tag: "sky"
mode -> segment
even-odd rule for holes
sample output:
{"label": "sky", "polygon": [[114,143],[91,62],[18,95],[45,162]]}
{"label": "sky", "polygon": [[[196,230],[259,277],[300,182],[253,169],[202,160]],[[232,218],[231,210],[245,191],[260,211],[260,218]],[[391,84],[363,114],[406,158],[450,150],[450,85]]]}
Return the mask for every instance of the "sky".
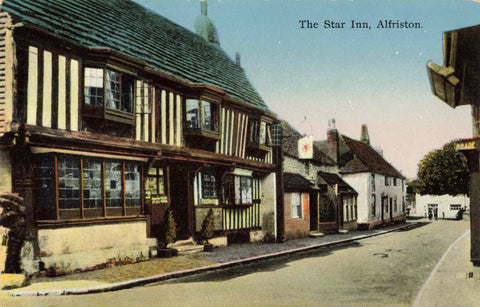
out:
{"label": "sky", "polygon": [[[325,140],[330,119],[335,119],[336,127],[340,133],[359,140],[362,124],[367,124],[372,146],[382,151],[385,158],[407,178],[416,178],[419,163],[425,155],[453,140],[472,137],[471,106],[463,106],[453,109],[432,95],[425,64],[431,61],[443,65],[442,32],[480,24],[480,3],[472,0],[245,0],[208,0],[208,14],[216,25],[221,46],[233,60],[238,51],[241,55],[241,64],[250,80],[268,106],[279,118],[287,121],[302,134],[313,135],[315,140]],[[194,32],[195,19],[200,13],[200,0],[134,0],[139,4]],[[378,28],[379,21],[419,23],[420,28]],[[317,28],[307,28],[303,20],[319,23]],[[364,28],[351,28],[352,20],[368,27]],[[344,22],[344,28],[326,27]]]}

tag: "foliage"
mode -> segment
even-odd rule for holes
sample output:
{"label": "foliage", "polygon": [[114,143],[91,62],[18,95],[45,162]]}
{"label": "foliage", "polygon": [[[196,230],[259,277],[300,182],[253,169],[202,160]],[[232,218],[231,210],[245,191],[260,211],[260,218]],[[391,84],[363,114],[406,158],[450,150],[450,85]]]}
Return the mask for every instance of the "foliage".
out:
{"label": "foliage", "polygon": [[418,192],[420,194],[422,190],[423,184],[423,182],[417,179],[416,180],[412,180],[408,182],[407,183],[406,194],[407,192],[407,200],[410,204],[411,203],[415,202],[415,196]]}
{"label": "foliage", "polygon": [[202,242],[207,243],[208,243],[208,240],[212,238],[214,234],[214,220],[213,211],[214,210],[210,209],[207,215],[202,223],[202,225],[200,233],[200,238]]}
{"label": "foliage", "polygon": [[469,194],[470,174],[467,165],[466,158],[460,153],[456,151],[454,143],[448,143],[441,149],[433,151],[426,155],[420,163],[418,174],[418,180],[417,187],[419,192],[423,195],[427,194],[438,195],[448,194],[453,196],[461,194]]}
{"label": "foliage", "polygon": [[167,217],[165,225],[165,242],[167,245],[174,242],[176,238],[176,225],[172,209],[168,209],[167,213]]}

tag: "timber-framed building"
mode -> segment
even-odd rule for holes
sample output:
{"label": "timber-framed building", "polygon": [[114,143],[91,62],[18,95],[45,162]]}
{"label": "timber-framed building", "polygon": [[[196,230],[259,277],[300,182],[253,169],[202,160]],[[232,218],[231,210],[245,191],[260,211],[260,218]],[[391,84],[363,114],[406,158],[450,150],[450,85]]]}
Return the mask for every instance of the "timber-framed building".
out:
{"label": "timber-framed building", "polygon": [[198,35],[128,0],[106,1],[100,0],[4,0],[0,8],[0,166],[2,174],[0,190],[20,193],[25,198],[30,252],[25,258],[36,259],[41,265],[67,271],[85,268],[111,261],[147,258],[157,239],[163,236],[166,210],[172,209],[176,225],[176,239],[196,238],[207,212],[213,210],[216,235],[225,238],[231,233],[242,233],[252,240],[274,240],[276,236],[276,210],[277,162],[271,144],[271,126],[276,120],[237,62],[232,61],[220,47],[215,27],[207,14],[205,2],[196,24]]}

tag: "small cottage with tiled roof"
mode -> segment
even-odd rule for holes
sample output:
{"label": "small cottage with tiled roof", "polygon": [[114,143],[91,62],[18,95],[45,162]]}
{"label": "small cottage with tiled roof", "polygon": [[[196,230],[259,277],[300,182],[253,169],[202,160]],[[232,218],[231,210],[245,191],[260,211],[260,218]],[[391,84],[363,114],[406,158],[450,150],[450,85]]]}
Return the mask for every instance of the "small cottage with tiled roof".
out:
{"label": "small cottage with tiled roof", "polygon": [[335,173],[336,169],[335,161],[324,152],[313,142],[311,157],[305,158],[298,152],[303,149],[299,144],[303,136],[286,122],[282,122],[283,136],[282,152],[283,156],[282,166],[283,174],[285,238],[290,239],[305,237],[312,233],[327,232],[332,233],[342,230],[356,229],[356,220],[357,212],[356,208],[357,192],[345,182]]}
{"label": "small cottage with tiled roof", "polygon": [[401,221],[405,220],[405,177],[397,170],[375,149],[371,146],[366,125],[362,126],[362,136],[360,141],[348,137],[339,133],[335,127],[330,128],[327,132],[327,141],[316,142],[317,146],[336,162],[338,172],[344,181],[354,188],[358,194],[357,223],[359,228],[370,228],[387,223]]}
{"label": "small cottage with tiled roof", "polygon": [[173,216],[177,240],[197,238],[208,211],[213,210],[216,242],[222,244],[241,233],[243,238],[254,240],[276,240],[276,164],[270,128],[276,119],[237,62],[231,60],[220,46],[217,30],[207,14],[206,1],[202,1],[201,15],[196,19],[196,34],[129,0],[104,1],[100,0],[5,0],[0,2],[0,172],[0,192],[18,192],[25,200],[28,244],[25,256],[38,266],[32,270],[46,268],[64,271],[89,268],[110,262],[135,261],[154,255],[155,248],[165,245],[166,217]]}

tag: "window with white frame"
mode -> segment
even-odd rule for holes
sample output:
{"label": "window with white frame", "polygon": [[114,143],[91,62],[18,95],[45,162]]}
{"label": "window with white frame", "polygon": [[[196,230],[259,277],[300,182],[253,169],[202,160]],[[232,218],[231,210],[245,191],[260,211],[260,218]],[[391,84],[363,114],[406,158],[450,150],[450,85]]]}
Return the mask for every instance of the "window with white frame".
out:
{"label": "window with white frame", "polygon": [[303,213],[302,194],[300,193],[291,193],[290,196],[291,218],[303,218]]}
{"label": "window with white frame", "polygon": [[372,191],[373,192],[375,192],[376,187],[375,180],[375,174],[371,174],[370,177],[370,183]]}

